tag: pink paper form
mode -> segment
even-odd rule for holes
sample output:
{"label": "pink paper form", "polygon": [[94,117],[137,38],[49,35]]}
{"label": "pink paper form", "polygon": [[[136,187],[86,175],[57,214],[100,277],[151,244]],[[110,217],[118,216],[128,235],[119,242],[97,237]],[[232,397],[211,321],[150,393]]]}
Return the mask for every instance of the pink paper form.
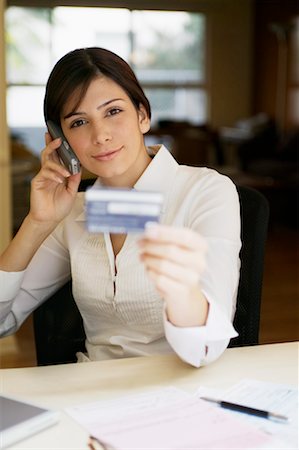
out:
{"label": "pink paper form", "polygon": [[90,434],[106,445],[106,449],[112,448],[120,450],[163,449],[173,450],[178,449],[243,449],[263,447],[270,439],[268,435],[251,424],[244,423],[226,411],[214,407],[199,399],[192,397],[167,406],[163,406],[154,410],[138,412],[138,414],[130,414],[126,417],[117,418],[117,413],[115,419],[108,422],[104,420],[89,428]]}

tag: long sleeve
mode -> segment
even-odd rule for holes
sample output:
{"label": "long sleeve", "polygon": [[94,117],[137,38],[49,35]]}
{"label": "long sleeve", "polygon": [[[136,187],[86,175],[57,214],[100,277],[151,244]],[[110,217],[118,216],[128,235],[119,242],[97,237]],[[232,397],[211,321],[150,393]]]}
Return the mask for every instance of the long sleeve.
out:
{"label": "long sleeve", "polygon": [[4,336],[15,332],[29,315],[41,304],[45,301],[57,290],[70,279],[71,275],[70,246],[74,251],[82,235],[85,231],[84,225],[80,222],[76,222],[76,218],[82,213],[84,199],[82,193],[79,193],[70,214],[57,227],[54,231],[44,242],[35,254],[27,268],[22,272],[15,273],[0,271],[0,336]]}
{"label": "long sleeve", "polygon": [[164,313],[164,325],[166,338],[171,346],[182,359],[197,367],[207,364],[218,358],[226,348],[231,338],[238,335],[232,325],[235,308],[238,287],[240,262],[239,255],[241,245],[240,238],[240,212],[238,195],[235,187],[229,179],[215,172],[210,172],[209,177],[196,188],[196,182],[193,188],[189,190],[188,194],[184,201],[189,211],[186,215],[187,226],[197,231],[205,238],[208,245],[206,268],[201,280],[202,290],[209,303],[209,312],[206,326],[185,328],[177,327],[168,322]]}
{"label": "long sleeve", "polygon": [[10,272],[0,271],[0,336],[4,336],[15,332],[29,315],[70,277],[70,272],[68,252],[63,247],[55,235],[51,235],[40,248],[35,255],[25,271],[19,272]]}

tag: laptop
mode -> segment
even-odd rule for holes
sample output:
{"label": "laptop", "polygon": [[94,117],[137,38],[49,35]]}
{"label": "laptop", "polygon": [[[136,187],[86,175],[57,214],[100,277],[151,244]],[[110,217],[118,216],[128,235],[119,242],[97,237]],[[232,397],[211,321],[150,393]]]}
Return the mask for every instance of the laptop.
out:
{"label": "laptop", "polygon": [[59,412],[57,411],[46,409],[27,403],[17,399],[4,396],[0,396],[0,448],[2,449],[7,447],[40,431],[45,428],[57,423],[59,418]]}

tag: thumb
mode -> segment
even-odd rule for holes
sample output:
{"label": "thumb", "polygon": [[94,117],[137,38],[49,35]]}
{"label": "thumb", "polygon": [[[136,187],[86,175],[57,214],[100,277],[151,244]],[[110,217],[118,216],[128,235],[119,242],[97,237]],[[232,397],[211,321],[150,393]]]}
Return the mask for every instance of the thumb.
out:
{"label": "thumb", "polygon": [[70,175],[67,180],[67,188],[74,196],[78,191],[79,186],[81,179],[81,177],[82,173],[80,172],[74,175]]}

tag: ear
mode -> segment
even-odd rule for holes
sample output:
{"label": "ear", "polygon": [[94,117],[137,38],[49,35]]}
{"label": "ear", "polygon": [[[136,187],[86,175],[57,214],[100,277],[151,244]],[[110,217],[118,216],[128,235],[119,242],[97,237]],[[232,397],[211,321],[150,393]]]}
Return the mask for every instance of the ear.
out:
{"label": "ear", "polygon": [[144,134],[148,132],[150,128],[150,118],[149,118],[146,110],[143,104],[140,104],[138,111],[137,110],[138,114],[139,125],[140,131]]}

